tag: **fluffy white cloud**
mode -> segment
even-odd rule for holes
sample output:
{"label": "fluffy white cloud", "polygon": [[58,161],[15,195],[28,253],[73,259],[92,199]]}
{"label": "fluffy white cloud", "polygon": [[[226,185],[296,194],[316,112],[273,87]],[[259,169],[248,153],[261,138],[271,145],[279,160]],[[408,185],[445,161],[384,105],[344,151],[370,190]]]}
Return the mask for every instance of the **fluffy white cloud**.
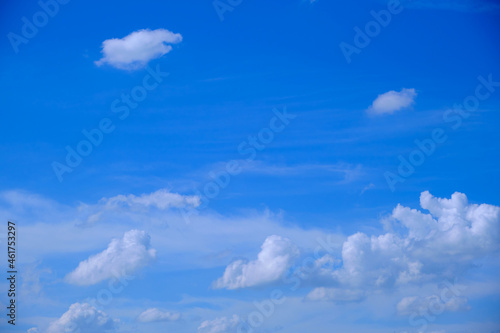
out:
{"label": "fluffy white cloud", "polygon": [[288,270],[292,265],[294,260],[298,254],[298,249],[293,245],[289,239],[274,235],[268,237],[261,246],[261,251],[258,255],[257,260],[250,261],[242,260],[238,260],[228,265],[222,277],[214,283],[214,288],[220,288],[235,289],[260,285],[272,282],[281,278]]}
{"label": "fluffy white cloud", "polygon": [[158,29],[154,30],[144,29],[133,32],[122,38],[107,39],[102,44],[102,50],[103,56],[100,60],[96,61],[96,65],[108,64],[116,68],[131,70],[140,68],[145,66],[150,60],[158,58],[164,55],[172,50],[172,46],[167,44],[176,44],[182,42],[182,36],[165,29]]}
{"label": "fluffy white cloud", "polygon": [[391,114],[397,111],[410,106],[414,103],[414,100],[417,94],[414,88],[408,89],[404,88],[399,92],[392,90],[380,95],[377,97],[367,111],[372,114],[378,115],[387,114]]}
{"label": "fluffy white cloud", "polygon": [[436,295],[428,296],[427,297],[417,296],[403,298],[397,305],[397,310],[399,315],[409,315],[432,311],[432,313],[453,312],[464,310],[468,310],[470,308],[467,304],[468,300],[464,297],[453,297],[453,298],[444,300]]}
{"label": "fluffy white cloud", "polygon": [[[450,276],[456,276],[476,260],[499,249],[500,233],[500,207],[484,204],[469,204],[466,196],[461,193],[454,193],[450,199],[442,199],[434,197],[427,191],[422,193],[420,199],[421,207],[429,211],[428,213],[398,205],[391,214],[389,227],[395,230],[378,236],[369,236],[360,232],[348,237],[342,247],[342,266],[337,269],[317,269],[318,274],[346,287],[371,289],[438,280]],[[310,297],[326,298],[328,290],[318,289]]]}
{"label": "fluffy white cloud", "polygon": [[75,303],[70,306],[69,310],[58,319],[50,324],[49,328],[47,329],[46,333],[64,333],[69,332],[92,333],[108,333],[116,331],[116,322],[105,313],[86,303]]}
{"label": "fluffy white cloud", "polygon": [[140,268],[150,263],[156,257],[156,250],[150,248],[150,237],[146,232],[137,230],[132,230],[125,233],[122,239],[113,239],[106,250],[81,262],[75,270],[66,276],[66,280],[70,283],[81,285],[91,285],[107,279],[117,278],[131,274]]}
{"label": "fluffy white cloud", "polygon": [[137,320],[141,322],[167,321],[175,321],[181,318],[179,313],[175,313],[163,311],[156,308],[150,308],[141,313],[138,317]]}
{"label": "fluffy white cloud", "polygon": [[231,331],[234,331],[240,320],[239,316],[235,315],[231,317],[223,317],[217,318],[213,320],[209,320],[202,322],[198,328],[198,332],[203,333],[222,333]]}

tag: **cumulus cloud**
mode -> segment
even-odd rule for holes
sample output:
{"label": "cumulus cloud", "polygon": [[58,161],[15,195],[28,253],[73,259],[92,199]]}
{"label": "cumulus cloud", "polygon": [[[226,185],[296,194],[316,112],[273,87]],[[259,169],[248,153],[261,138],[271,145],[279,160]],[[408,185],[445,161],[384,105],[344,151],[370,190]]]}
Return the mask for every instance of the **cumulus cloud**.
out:
{"label": "cumulus cloud", "polygon": [[[368,293],[378,290],[413,284],[435,283],[459,274],[483,257],[495,253],[500,247],[500,207],[486,204],[470,204],[464,194],[455,192],[450,199],[436,198],[426,191],[421,193],[420,200],[421,210],[397,205],[388,219],[386,226],[390,231],[379,235],[368,235],[360,231],[348,237],[343,243],[339,260],[329,254],[317,258],[314,263],[314,271],[308,282],[316,287],[306,298],[310,300],[353,301],[363,298]],[[213,283],[215,288],[235,289],[263,285],[280,279],[292,266],[298,256],[298,250],[288,239],[277,236],[271,236],[266,239],[256,260],[237,260],[227,266],[223,276]]]}
{"label": "cumulus cloud", "polygon": [[223,317],[217,318],[213,320],[207,320],[201,323],[201,324],[198,328],[198,332],[203,333],[222,333],[232,331],[234,331],[240,320],[239,316],[234,315],[231,317]]}
{"label": "cumulus cloud", "polygon": [[144,67],[150,60],[158,58],[170,52],[172,48],[171,44],[176,44],[181,42],[182,38],[181,34],[175,33],[165,29],[158,29],[154,30],[144,29],[133,32],[122,38],[107,39],[102,44],[102,51],[103,57],[94,63],[99,66],[107,64],[116,68],[121,69],[132,70]]}
{"label": "cumulus cloud", "polygon": [[143,312],[138,316],[137,320],[141,322],[145,322],[166,321],[175,321],[181,318],[179,313],[168,312],[160,310],[156,308],[150,308]]}
{"label": "cumulus cloud", "polygon": [[50,324],[49,328],[47,329],[46,333],[61,333],[70,332],[91,333],[110,333],[116,331],[116,321],[111,318],[105,313],[99,310],[87,303],[75,303],[70,306],[69,310],[58,319]]}
{"label": "cumulus cloud", "polygon": [[[455,276],[468,267],[476,260],[493,253],[500,248],[500,207],[484,204],[470,204],[464,194],[456,192],[448,199],[436,198],[426,191],[421,194],[420,204],[428,213],[399,205],[394,209],[390,217],[390,227],[396,230],[377,236],[369,236],[360,232],[349,236],[342,246],[341,259],[342,265],[333,269],[317,268],[317,274],[347,288],[370,290],[414,283],[435,282],[451,276]],[[318,289],[310,293],[310,299],[340,298],[345,297],[338,290]]]}
{"label": "cumulus cloud", "polygon": [[140,268],[150,263],[156,257],[156,250],[150,248],[150,237],[146,232],[137,230],[132,230],[125,233],[122,239],[113,239],[106,250],[98,254],[92,256],[86,260],[81,262],[75,270],[66,276],[66,280],[70,283],[80,285],[91,285],[107,279],[117,278],[131,274]]}
{"label": "cumulus cloud", "polygon": [[213,284],[215,288],[235,289],[255,286],[269,283],[280,279],[288,270],[292,265],[294,260],[298,254],[298,249],[293,245],[289,239],[274,235],[267,237],[261,247],[261,251],[258,255],[257,259],[252,261],[238,260],[228,265],[222,277]]}
{"label": "cumulus cloud", "polygon": [[380,95],[374,100],[372,104],[368,109],[368,113],[376,115],[391,114],[404,108],[406,108],[412,105],[417,94],[414,88],[408,89],[404,88],[399,92],[392,90]]}

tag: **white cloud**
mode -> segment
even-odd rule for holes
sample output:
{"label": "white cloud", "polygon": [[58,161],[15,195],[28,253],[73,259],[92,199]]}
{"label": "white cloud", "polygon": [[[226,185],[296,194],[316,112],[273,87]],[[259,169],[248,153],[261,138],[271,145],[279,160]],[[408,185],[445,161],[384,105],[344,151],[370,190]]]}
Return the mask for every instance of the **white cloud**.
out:
{"label": "white cloud", "polygon": [[133,32],[122,38],[107,39],[102,44],[102,49],[103,57],[95,62],[99,67],[103,64],[108,64],[116,68],[131,70],[140,68],[146,66],[149,61],[161,57],[172,50],[172,46],[167,44],[176,44],[182,42],[182,36],[165,29],[158,29],[154,30],[144,29]]}
{"label": "white cloud", "polygon": [[240,319],[236,314],[231,317],[223,317],[217,318],[213,320],[207,320],[201,323],[201,324],[198,328],[198,332],[203,333],[222,333],[232,331],[234,331],[240,320]]}
{"label": "white cloud", "polygon": [[124,206],[127,206],[131,208],[146,208],[153,207],[162,210],[173,208],[196,207],[200,206],[200,198],[197,196],[187,196],[176,193],[173,193],[166,189],[161,189],[154,192],[137,196],[132,194],[126,195],[119,195],[109,198],[102,198],[99,203],[109,208],[120,208]]}
{"label": "white cloud", "polygon": [[[92,205],[81,203],[78,209],[81,216],[79,225],[92,225],[97,223],[110,217],[110,215],[125,214],[128,212],[141,213],[145,213],[152,209],[156,209],[160,211],[165,211],[169,209],[193,209],[197,207],[201,204],[201,200],[199,196],[193,195],[184,195],[171,192],[167,189],[161,189],[151,193],[144,193],[140,195],[129,194],[125,195],[120,194],[113,197],[100,199],[98,203]],[[145,218],[142,215],[139,219]]]}
{"label": "white cloud", "polygon": [[137,320],[141,322],[167,321],[175,321],[181,318],[179,313],[168,312],[160,310],[156,308],[150,308],[141,313],[138,317]]}
{"label": "white cloud", "polygon": [[122,239],[113,239],[106,250],[81,262],[75,270],[67,275],[66,280],[70,283],[80,285],[91,285],[107,279],[117,278],[131,274],[140,268],[150,263],[156,257],[156,250],[150,248],[150,237],[146,232],[137,230],[132,230],[125,233]]}
{"label": "white cloud", "polygon": [[86,303],[75,303],[70,306],[69,310],[58,319],[50,324],[49,328],[47,329],[46,333],[62,333],[69,332],[92,333],[110,333],[116,331],[116,322],[105,313]]}
{"label": "white cloud", "polygon": [[387,114],[391,114],[397,111],[410,106],[414,103],[414,100],[417,94],[414,88],[408,89],[404,88],[399,92],[392,90],[383,94],[379,95],[374,101],[367,111],[371,114],[380,115]]}
{"label": "white cloud", "polygon": [[[163,210],[153,205],[146,205],[111,199],[122,197],[118,195],[92,203],[80,203],[75,206],[69,206],[41,198],[47,202],[45,206],[23,201],[23,192],[13,191],[14,195],[5,195],[11,202],[5,202],[4,197],[5,192],[0,192],[0,213],[4,216],[13,216],[20,220],[27,221],[23,227],[24,253],[22,260],[31,262],[47,256],[58,256],[62,253],[77,255],[81,253],[97,253],[105,250],[111,238],[121,238],[124,233],[132,229],[148,230],[156,249],[162,255],[158,264],[168,264],[169,269],[181,269],[212,268],[226,265],[232,257],[238,256],[251,258],[267,236],[276,234],[293,240],[298,247],[314,249],[318,244],[316,239],[323,239],[332,249],[339,250],[345,237],[338,233],[333,233],[317,228],[304,229],[296,225],[284,222],[284,216],[281,211],[259,210],[247,210],[242,214],[227,216],[206,209],[198,211],[189,217],[190,225],[180,212],[169,203],[169,208]],[[88,219],[96,214],[100,217],[92,223]],[[150,193],[133,195],[138,198],[162,191]],[[131,197],[128,193],[124,197]]]}
{"label": "white cloud", "polygon": [[[390,218],[391,226],[399,232],[392,231],[378,236],[369,236],[360,232],[348,237],[342,248],[342,266],[337,269],[318,269],[317,274],[345,287],[369,290],[413,283],[420,283],[440,280],[448,276],[455,276],[468,267],[475,261],[498,250],[500,238],[500,207],[484,204],[469,204],[466,195],[457,192],[449,199],[434,198],[428,191],[422,193],[420,199],[421,207],[429,211],[428,213],[399,205],[394,209]],[[327,290],[317,290],[315,296],[319,295]]]}
{"label": "white cloud", "polygon": [[441,313],[446,311],[450,312],[454,312],[463,310],[467,310],[470,308],[467,304],[468,300],[464,297],[454,297],[450,299],[445,301],[436,295],[424,297],[421,296],[405,297],[397,304],[397,308],[398,314],[404,316],[408,315],[421,313],[425,309],[432,310],[432,313]]}
{"label": "white cloud", "polygon": [[238,260],[228,265],[222,277],[214,283],[214,288],[220,288],[235,289],[260,285],[269,283],[278,280],[283,276],[291,266],[298,253],[298,249],[293,245],[289,239],[274,235],[267,237],[261,247],[261,251],[258,255],[258,259],[249,262],[245,260]]}
{"label": "white cloud", "polygon": [[[450,276],[456,276],[476,261],[500,249],[500,207],[484,204],[469,204],[466,196],[461,193],[454,193],[450,199],[435,198],[428,192],[423,192],[420,199],[421,207],[429,212],[421,211],[398,205],[393,210],[386,228],[397,230],[371,236],[361,232],[351,235],[343,243],[339,260],[330,255],[319,257],[315,262],[315,272],[308,283],[316,288],[307,297],[311,300],[358,300],[373,291],[411,284],[420,285],[431,282],[436,283]],[[277,236],[270,236],[265,240],[257,259],[252,261],[238,260],[227,266],[223,276],[213,283],[215,288],[235,289],[256,286],[278,281],[293,265],[298,254],[297,248],[287,239]],[[333,283],[336,288],[329,288]]]}

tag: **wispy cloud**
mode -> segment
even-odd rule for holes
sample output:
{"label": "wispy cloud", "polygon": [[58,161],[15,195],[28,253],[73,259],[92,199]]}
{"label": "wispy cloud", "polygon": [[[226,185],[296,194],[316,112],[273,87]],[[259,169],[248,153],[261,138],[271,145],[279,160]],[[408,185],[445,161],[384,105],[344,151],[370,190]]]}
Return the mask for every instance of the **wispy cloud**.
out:
{"label": "wispy cloud", "polygon": [[137,319],[140,322],[144,322],[167,321],[174,321],[179,320],[181,316],[180,313],[173,312],[163,311],[157,308],[151,308],[146,310],[139,315]]}

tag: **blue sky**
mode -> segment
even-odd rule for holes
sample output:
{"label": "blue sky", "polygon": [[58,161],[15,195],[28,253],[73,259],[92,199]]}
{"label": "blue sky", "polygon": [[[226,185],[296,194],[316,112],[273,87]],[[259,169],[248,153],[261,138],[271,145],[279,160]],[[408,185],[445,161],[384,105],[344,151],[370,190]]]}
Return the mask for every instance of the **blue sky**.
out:
{"label": "blue sky", "polygon": [[[2,69],[0,79],[2,113],[0,151],[0,211],[4,221],[14,220],[18,223],[19,305],[16,327],[0,319],[1,332],[57,333],[79,329],[83,332],[302,332],[307,330],[353,332],[493,332],[499,329],[498,245],[500,240],[499,156],[500,54],[498,39],[500,8],[494,1],[362,1],[358,2],[306,1],[119,1],[43,1],[3,2],[0,16]],[[435,305],[441,310],[426,317],[421,312]],[[78,155],[72,166],[67,162],[68,149]],[[113,296],[109,302],[91,302],[104,294]],[[3,291],[0,297],[2,308],[9,301]],[[6,225],[0,232],[2,243],[6,241]],[[451,298],[442,297],[444,291],[453,290]],[[84,133],[94,133],[93,144]],[[0,265],[6,271],[6,259]]]}

